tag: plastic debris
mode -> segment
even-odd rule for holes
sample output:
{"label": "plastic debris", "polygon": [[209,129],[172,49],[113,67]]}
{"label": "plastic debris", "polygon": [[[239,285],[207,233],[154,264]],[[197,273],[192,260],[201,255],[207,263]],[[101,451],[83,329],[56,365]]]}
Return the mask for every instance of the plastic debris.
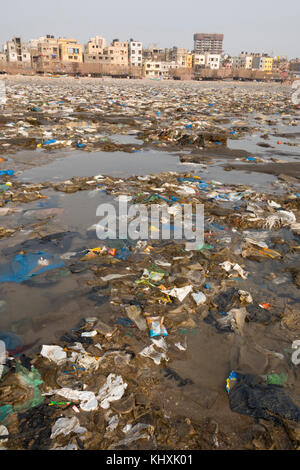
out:
{"label": "plastic debris", "polygon": [[164,319],[163,315],[162,317],[147,317],[147,322],[150,332],[150,337],[163,336],[168,336],[167,330],[166,329],[163,324],[164,320]]}
{"label": "plastic debris", "polygon": [[107,378],[106,384],[99,390],[97,397],[100,401],[100,406],[104,409],[108,409],[111,402],[118,400],[122,397],[127,387],[127,383],[124,383],[122,377],[115,374],[110,374]]}
{"label": "plastic debris", "polygon": [[0,282],[15,282],[19,283],[50,270],[63,267],[66,264],[55,256],[44,252],[37,252],[39,253],[18,254],[15,258],[9,265],[0,265]]}
{"label": "plastic debris", "polygon": [[206,298],[205,294],[201,292],[196,292],[198,293],[192,293],[192,296],[195,301],[197,306],[202,304],[206,302]]}
{"label": "plastic debris", "polygon": [[52,428],[50,439],[54,439],[61,434],[65,435],[65,436],[73,432],[77,434],[81,434],[87,431],[88,430],[84,427],[80,426],[78,418],[74,417],[70,418],[60,418],[57,420]]}
{"label": "plastic debris", "polygon": [[54,346],[48,345],[44,345],[42,346],[41,355],[44,357],[54,362],[59,365],[64,363],[67,359],[67,355],[65,351],[64,351],[62,347],[53,345]]}
{"label": "plastic debris", "polygon": [[181,303],[189,293],[193,290],[193,286],[189,285],[188,286],[177,288],[176,287],[170,290],[164,289],[163,288],[162,292],[171,296],[172,297],[176,297]]}
{"label": "plastic debris", "polygon": [[133,306],[127,306],[126,305],[125,310],[129,319],[136,324],[138,328],[142,331],[145,331],[147,328],[147,324],[145,318],[143,318],[140,307],[135,305],[131,305]]}
{"label": "plastic debris", "polygon": [[92,411],[98,409],[98,402],[94,393],[89,391],[85,391],[73,390],[69,388],[64,387],[60,389],[53,390],[45,395],[51,394],[50,395],[56,394],[61,396],[71,401],[80,401],[80,408],[84,411]]}

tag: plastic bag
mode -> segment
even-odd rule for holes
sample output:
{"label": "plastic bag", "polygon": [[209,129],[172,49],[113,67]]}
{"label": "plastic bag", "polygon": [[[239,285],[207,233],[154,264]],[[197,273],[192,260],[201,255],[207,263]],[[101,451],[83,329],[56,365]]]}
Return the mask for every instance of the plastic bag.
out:
{"label": "plastic bag", "polygon": [[163,325],[164,317],[147,317],[147,320],[148,326],[150,330],[150,336],[151,338],[157,336],[168,336],[168,335],[167,331]]}

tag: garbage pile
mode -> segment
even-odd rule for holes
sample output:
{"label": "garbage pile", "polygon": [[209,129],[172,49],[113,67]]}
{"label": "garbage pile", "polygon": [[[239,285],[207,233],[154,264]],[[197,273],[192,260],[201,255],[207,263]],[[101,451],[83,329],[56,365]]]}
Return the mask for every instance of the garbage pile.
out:
{"label": "garbage pile", "polygon": [[[11,332],[0,327],[0,448],[40,450],[219,449],[300,449],[299,237],[300,231],[299,180],[282,175],[273,188],[259,190],[251,184],[226,183],[191,172],[164,172],[119,178],[100,174],[41,183],[24,183],[7,163],[13,163],[12,151],[26,147],[19,136],[13,141],[8,138],[7,129],[21,130],[22,137],[36,147],[72,145],[83,151],[100,144],[99,133],[105,131],[109,135],[136,132],[146,145],[205,148],[226,148],[230,138],[241,138],[255,128],[243,116],[247,113],[265,113],[256,119],[269,125],[275,120],[286,120],[291,127],[298,123],[283,89],[276,93],[254,89],[230,88],[232,95],[219,89],[166,85],[159,89],[152,85],[131,85],[91,81],[63,86],[40,79],[35,94],[29,95],[32,84],[24,80],[22,88],[13,83],[8,86],[8,103],[1,118],[1,154],[11,159],[1,163],[0,184],[0,309],[2,325],[12,296],[31,292],[31,304],[41,297],[53,303],[54,312],[42,312],[54,325],[56,341],[46,341],[36,336],[23,342],[16,326]],[[73,226],[62,231],[56,217],[66,218],[64,200],[75,198],[80,212],[82,200],[101,195],[116,206],[120,200],[147,208],[148,235],[144,238],[129,236],[122,239],[96,237],[97,223],[78,235]],[[204,204],[203,242],[191,249],[186,238],[174,238],[175,219],[186,203],[195,210],[197,204]],[[153,206],[159,206],[163,215],[157,224],[150,216]],[[68,303],[73,296],[80,308],[80,322]],[[57,296],[65,296],[63,310],[59,310]],[[77,281],[77,292],[64,290]],[[234,122],[228,117],[234,110],[239,119]],[[169,231],[170,237],[154,236]],[[60,320],[67,322],[61,332]],[[199,230],[193,218],[193,230]],[[69,329],[69,317],[75,318]],[[14,120],[8,121],[14,110]]]}

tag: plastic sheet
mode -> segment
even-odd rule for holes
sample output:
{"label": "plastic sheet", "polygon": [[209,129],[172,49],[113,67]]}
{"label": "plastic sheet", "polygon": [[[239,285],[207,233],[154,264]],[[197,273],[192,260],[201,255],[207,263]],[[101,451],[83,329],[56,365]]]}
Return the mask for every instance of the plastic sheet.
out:
{"label": "plastic sheet", "polygon": [[54,255],[43,252],[36,252],[38,253],[18,254],[10,264],[0,266],[0,282],[14,282],[19,283],[29,279],[32,277],[54,269],[60,268],[65,266],[64,262]]}

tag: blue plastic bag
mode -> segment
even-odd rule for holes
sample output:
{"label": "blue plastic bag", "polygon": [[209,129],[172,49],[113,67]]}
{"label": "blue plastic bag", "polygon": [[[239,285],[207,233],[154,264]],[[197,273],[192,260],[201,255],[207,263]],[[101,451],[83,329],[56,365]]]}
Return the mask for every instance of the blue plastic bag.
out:
{"label": "blue plastic bag", "polygon": [[19,254],[8,264],[0,266],[0,282],[15,282],[19,283],[29,279],[32,277],[54,269],[64,267],[65,263],[59,258],[54,255],[43,252],[36,252],[38,253]]}

